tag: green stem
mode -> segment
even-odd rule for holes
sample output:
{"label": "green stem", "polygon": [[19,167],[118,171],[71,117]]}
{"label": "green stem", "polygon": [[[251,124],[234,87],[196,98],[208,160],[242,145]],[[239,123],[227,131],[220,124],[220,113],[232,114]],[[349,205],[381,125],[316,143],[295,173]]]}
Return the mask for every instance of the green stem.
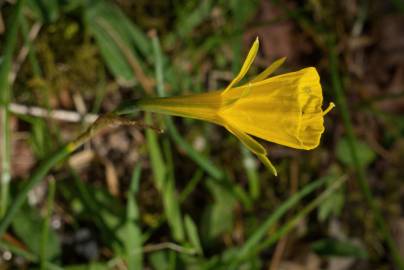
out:
{"label": "green stem", "polygon": [[12,67],[12,59],[13,53],[16,47],[17,39],[17,32],[19,25],[19,17],[22,16],[22,8],[24,0],[19,0],[13,8],[13,12],[8,21],[7,26],[7,32],[5,38],[5,43],[3,49],[3,57],[0,67],[0,109],[2,133],[0,145],[2,161],[1,164],[1,181],[0,218],[4,215],[8,205],[9,183],[11,179],[10,166],[10,158],[11,154],[10,143],[9,111],[8,107],[10,102],[10,84],[9,77]]}
{"label": "green stem", "polygon": [[7,107],[0,107],[0,112],[1,120],[0,118],[2,129],[2,133],[0,145],[1,145],[1,155],[2,159],[1,166],[1,192],[0,197],[1,195],[0,206],[0,217],[3,217],[6,211],[8,205],[9,183],[11,179],[10,168],[10,143],[9,116],[9,112]]}
{"label": "green stem", "polygon": [[338,57],[335,46],[335,42],[331,39],[329,42],[329,46],[330,52],[329,56],[331,76],[332,83],[335,93],[336,103],[341,113],[342,119],[346,130],[350,152],[356,169],[357,177],[356,177],[362,193],[366,200],[373,214],[374,219],[381,234],[386,242],[387,246],[391,253],[392,257],[399,269],[404,269],[404,264],[397,247],[389,231],[380,209],[376,203],[369,185],[366,179],[366,175],[364,167],[360,163],[358,156],[358,151],[355,142],[356,138],[352,124],[350,119],[351,119],[348,107],[339,72],[339,66]]}

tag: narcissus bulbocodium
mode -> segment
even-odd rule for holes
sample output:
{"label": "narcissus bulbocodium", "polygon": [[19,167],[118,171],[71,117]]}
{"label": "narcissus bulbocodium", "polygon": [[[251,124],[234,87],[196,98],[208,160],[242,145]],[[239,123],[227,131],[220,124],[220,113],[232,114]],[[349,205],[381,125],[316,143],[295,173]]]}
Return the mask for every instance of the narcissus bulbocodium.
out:
{"label": "narcissus bulbocodium", "polygon": [[324,131],[323,116],[335,106],[331,102],[326,110],[322,110],[323,99],[319,76],[317,70],[313,67],[304,68],[298,71],[271,77],[268,77],[284,62],[285,57],[276,61],[260,74],[248,82],[240,86],[235,86],[245,75],[249,69],[258,51],[259,45],[258,37],[253,44],[239,73],[224,90],[213,91],[200,94],[159,98],[147,98],[139,100],[137,104],[141,110],[197,119],[208,121],[223,126],[235,136],[251,151],[277,176],[277,171],[267,157],[267,150],[250,135],[272,142],[294,148],[308,150],[315,148],[319,145],[321,135]]}

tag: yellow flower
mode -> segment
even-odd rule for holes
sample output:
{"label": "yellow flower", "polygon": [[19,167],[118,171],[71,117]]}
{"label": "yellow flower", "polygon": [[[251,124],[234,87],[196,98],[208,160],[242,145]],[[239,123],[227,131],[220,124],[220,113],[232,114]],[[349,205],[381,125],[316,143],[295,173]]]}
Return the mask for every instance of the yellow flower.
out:
{"label": "yellow flower", "polygon": [[279,59],[251,81],[239,87],[234,87],[244,76],[249,69],[258,51],[259,44],[258,37],[249,52],[245,61],[239,73],[224,90],[184,96],[161,98],[147,98],[139,101],[138,106],[142,110],[198,119],[208,121],[223,126],[234,135],[266,165],[277,176],[277,171],[267,157],[267,150],[250,135],[272,142],[294,148],[309,150],[317,147],[324,129],[323,122],[323,116],[335,106],[332,102],[324,112],[321,107],[323,100],[319,76],[314,67],[305,68],[298,71],[268,78],[283,62],[286,58]]}

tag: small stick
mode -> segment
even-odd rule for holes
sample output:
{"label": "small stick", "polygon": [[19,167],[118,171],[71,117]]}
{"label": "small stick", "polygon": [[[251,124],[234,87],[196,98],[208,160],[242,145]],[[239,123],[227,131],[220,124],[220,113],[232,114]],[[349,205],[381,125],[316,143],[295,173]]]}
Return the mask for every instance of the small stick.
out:
{"label": "small stick", "polygon": [[43,118],[50,118],[56,120],[68,122],[77,123],[82,121],[89,124],[94,123],[99,116],[96,114],[91,114],[91,113],[83,115],[79,114],[78,112],[65,110],[48,110],[40,107],[32,106],[28,106],[15,103],[10,103],[9,110],[13,113],[17,114],[28,115]]}
{"label": "small stick", "polygon": [[159,133],[164,132],[160,128],[149,125],[142,122],[121,117],[113,113],[109,113],[99,117],[88,129],[74,140],[70,142],[67,146],[70,152],[82,145],[83,143],[91,138],[105,128],[109,127],[126,126],[135,126],[141,128],[149,128],[154,130]]}

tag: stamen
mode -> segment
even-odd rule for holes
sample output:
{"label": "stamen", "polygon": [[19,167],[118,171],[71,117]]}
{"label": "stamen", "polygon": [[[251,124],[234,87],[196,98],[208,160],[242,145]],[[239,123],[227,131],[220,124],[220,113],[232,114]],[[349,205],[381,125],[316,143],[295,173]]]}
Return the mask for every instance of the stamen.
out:
{"label": "stamen", "polygon": [[323,116],[324,116],[329,112],[335,107],[335,104],[332,102],[330,102],[330,103],[326,110],[323,111]]}

